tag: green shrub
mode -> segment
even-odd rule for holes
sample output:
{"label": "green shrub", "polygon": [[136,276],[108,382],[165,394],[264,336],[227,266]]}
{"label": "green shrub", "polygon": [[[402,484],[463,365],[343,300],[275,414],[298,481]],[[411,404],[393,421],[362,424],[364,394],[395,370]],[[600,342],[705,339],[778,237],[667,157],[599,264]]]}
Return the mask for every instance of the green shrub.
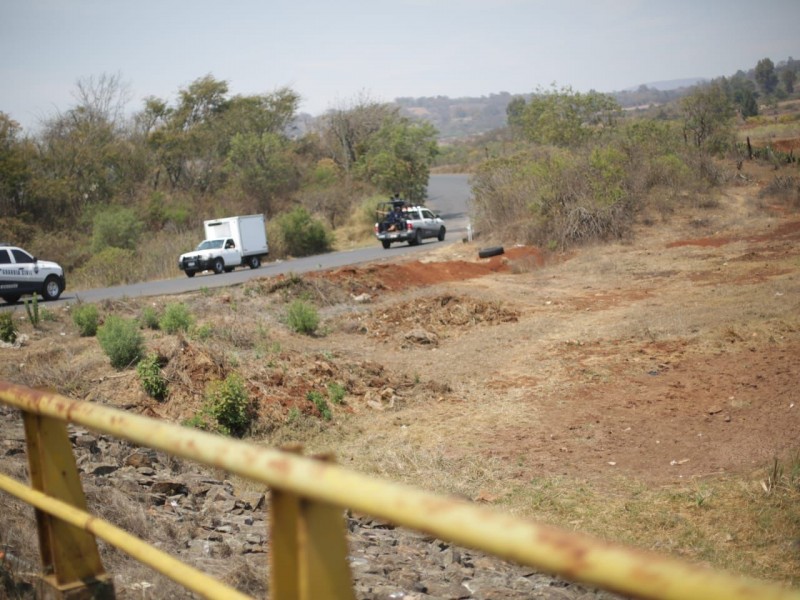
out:
{"label": "green shrub", "polygon": [[206,390],[205,409],[215,420],[220,431],[226,434],[241,437],[248,430],[253,418],[250,402],[243,380],[237,374],[232,373],[223,380],[219,380],[209,383]]}
{"label": "green shrub", "polygon": [[307,400],[311,401],[315,406],[323,419],[330,421],[332,418],[332,414],[329,406],[323,395],[317,391],[312,390],[307,393]]}
{"label": "green shrub", "polygon": [[162,400],[166,397],[167,389],[167,381],[162,372],[163,360],[157,353],[150,353],[142,359],[137,366],[137,374],[145,392],[149,395],[157,400]]}
{"label": "green shrub", "polygon": [[287,323],[290,329],[296,332],[311,335],[316,331],[319,324],[319,315],[315,307],[302,300],[295,300],[289,305],[287,313]]}
{"label": "green shrub", "polygon": [[4,311],[0,315],[0,340],[4,341],[4,342],[13,344],[16,340],[17,336],[17,330],[13,320],[12,312]]}
{"label": "green shrub", "polygon": [[135,212],[131,209],[119,207],[112,207],[96,214],[93,221],[91,250],[94,254],[98,253],[109,247],[121,249],[134,250],[137,246],[144,224],[139,220]]}
{"label": "green shrub", "polygon": [[99,319],[99,312],[95,304],[76,304],[72,310],[72,319],[74,323],[78,328],[80,336],[85,337],[91,337],[96,335],[98,329]]}
{"label": "green shrub", "polygon": [[169,334],[173,334],[180,331],[187,332],[190,328],[193,322],[193,318],[185,304],[181,303],[171,303],[166,306],[164,313],[159,322],[161,330]]}
{"label": "green shrub", "polygon": [[346,390],[344,386],[343,386],[337,382],[330,382],[327,387],[328,395],[332,403],[338,405],[342,403],[346,394]]}
{"label": "green shrub", "polygon": [[207,431],[212,429],[211,425],[209,422],[209,416],[205,410],[201,412],[196,414],[183,421],[183,425],[185,426]]}
{"label": "green shrub", "polygon": [[141,359],[143,352],[143,339],[135,320],[123,318],[115,315],[107,317],[104,324],[97,329],[97,338],[101,347],[110,359],[113,367],[121,369],[137,363]]}
{"label": "green shrub", "polygon": [[139,319],[140,326],[145,329],[158,330],[160,326],[158,313],[153,306],[145,306],[142,310]]}
{"label": "green shrub", "polygon": [[206,323],[197,327],[193,330],[192,335],[196,340],[205,341],[211,338],[214,334],[214,326],[208,323]]}
{"label": "green shrub", "polygon": [[332,248],[332,237],[321,221],[314,218],[304,207],[298,207],[291,211],[280,215],[274,220],[274,226],[277,230],[281,239],[284,252],[289,255],[298,257],[327,252]]}
{"label": "green shrub", "polygon": [[56,313],[45,308],[40,309],[40,317],[41,321],[50,322],[55,322],[59,321],[59,317]]}

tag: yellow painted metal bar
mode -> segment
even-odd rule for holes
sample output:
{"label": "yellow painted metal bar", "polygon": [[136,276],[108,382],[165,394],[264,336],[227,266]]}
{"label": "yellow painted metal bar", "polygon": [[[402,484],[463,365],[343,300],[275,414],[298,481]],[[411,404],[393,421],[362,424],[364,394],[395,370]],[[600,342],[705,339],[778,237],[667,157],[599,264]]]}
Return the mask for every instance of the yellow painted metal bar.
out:
{"label": "yellow painted metal bar", "polygon": [[[63,501],[85,512],[87,507],[65,422],[52,417],[24,413],[24,421],[31,481],[33,488],[47,495]],[[101,578],[105,573],[94,536],[84,530],[73,526],[46,513],[36,513],[40,540],[40,552],[45,571],[52,570],[56,585],[61,586],[79,583],[84,580]]]}
{"label": "yellow painted metal bar", "polygon": [[134,536],[101,519],[97,518],[62,501],[50,497],[21,483],[6,475],[0,474],[0,489],[17,497],[34,507],[106,541],[142,563],[147,565],[201,596],[214,600],[254,600],[250,596],[243,594],[208,575],[189,566]]}
{"label": "yellow painted metal bar", "polygon": [[273,600],[294,600],[300,598],[299,585],[299,562],[298,539],[299,498],[291,493],[275,489],[271,490],[269,507],[270,523],[270,592]]}
{"label": "yellow painted metal bar", "polygon": [[514,517],[498,511],[346,470],[338,466],[186,428],[95,404],[76,401],[57,395],[0,382],[0,400],[22,409],[69,420],[89,428],[227,471],[303,497],[378,517],[402,526],[425,532],[454,543],[477,549],[569,579],[640,598],[662,600],[751,600],[800,600],[800,591],[771,583],[747,579],[666,557],[627,548]]}
{"label": "yellow painted metal bar", "polygon": [[342,509],[325,503],[305,500],[301,500],[298,532],[299,536],[299,560],[300,600],[312,600],[323,598],[334,600],[355,600],[353,583],[347,558],[348,550]]}

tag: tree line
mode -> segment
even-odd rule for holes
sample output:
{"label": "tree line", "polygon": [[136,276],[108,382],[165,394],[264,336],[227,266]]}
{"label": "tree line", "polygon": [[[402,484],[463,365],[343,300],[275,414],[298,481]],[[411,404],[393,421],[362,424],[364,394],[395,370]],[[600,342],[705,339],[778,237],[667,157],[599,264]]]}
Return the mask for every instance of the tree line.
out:
{"label": "tree line", "polygon": [[539,89],[529,97],[514,97],[507,106],[508,127],[504,131],[483,137],[478,148],[462,149],[459,159],[473,161],[473,224],[479,232],[507,242],[529,243],[556,249],[587,242],[620,239],[630,236],[636,218],[649,222],[665,217],[689,198],[710,197],[723,176],[718,158],[732,158],[739,164],[753,153],[747,154],[735,138],[735,124],[758,114],[760,103],[775,103],[794,94],[795,75],[800,63],[791,59],[778,71],[769,59],[761,60],[750,77],[740,72],[730,78],[722,77],[694,87],[678,100],[647,114],[625,112],[613,96],[596,92],[580,93],[568,87]]}
{"label": "tree line", "polygon": [[[150,96],[133,116],[125,113],[130,94],[120,75],[104,75],[77,81],[74,106],[46,118],[37,134],[29,135],[5,113],[0,112],[0,230],[3,241],[51,248],[56,236],[64,246],[61,258],[69,268],[85,262],[100,244],[136,245],[138,232],[197,230],[203,219],[232,214],[265,213],[269,219],[297,211],[330,231],[348,220],[355,207],[372,196],[399,193],[412,200],[424,200],[430,167],[437,153],[436,130],[429,124],[412,121],[400,114],[398,107],[361,98],[325,113],[303,134],[296,129],[300,96],[289,87],[258,95],[231,95],[227,82],[207,74],[181,89],[173,101]],[[125,242],[113,241],[114,235],[95,235],[95,229],[107,231],[131,219],[136,225],[119,235]]]}

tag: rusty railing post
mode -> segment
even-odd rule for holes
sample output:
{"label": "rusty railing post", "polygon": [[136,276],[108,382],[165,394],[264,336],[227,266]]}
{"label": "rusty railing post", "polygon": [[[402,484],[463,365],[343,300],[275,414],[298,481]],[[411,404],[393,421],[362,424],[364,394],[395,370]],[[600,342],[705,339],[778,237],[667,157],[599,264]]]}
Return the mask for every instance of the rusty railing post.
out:
{"label": "rusty railing post", "polygon": [[[41,597],[49,599],[71,599],[93,598],[99,600],[111,599],[115,597],[112,579],[106,574],[100,559],[95,537],[90,533],[36,509],[36,518],[43,570]],[[34,489],[65,502],[83,511],[87,510],[86,500],[81,485],[65,423],[57,419],[23,411],[31,484]]]}
{"label": "rusty railing post", "polygon": [[[292,493],[272,489],[270,505],[271,560],[270,593],[275,600],[329,598],[333,600],[354,600],[353,583],[347,559],[348,551],[343,511],[333,505],[300,497]],[[303,449],[297,446],[283,449],[301,455]],[[320,461],[332,462],[332,456],[319,456]]]}

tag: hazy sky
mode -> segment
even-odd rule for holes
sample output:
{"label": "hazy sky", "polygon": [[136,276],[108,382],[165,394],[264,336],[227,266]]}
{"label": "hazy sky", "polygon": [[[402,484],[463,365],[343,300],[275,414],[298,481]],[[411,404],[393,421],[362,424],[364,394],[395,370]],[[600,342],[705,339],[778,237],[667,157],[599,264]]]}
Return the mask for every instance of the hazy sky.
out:
{"label": "hazy sky", "polygon": [[302,96],[301,111],[317,114],[365,95],[375,101],[392,101],[397,97],[442,96],[481,96],[504,91],[519,95],[554,83],[581,91],[611,92],[649,82],[696,77],[711,78],[754,67],[759,59],[769,57],[776,63],[789,57],[800,58],[800,0],[358,0],[127,0],[0,0],[0,109],[31,130],[45,118],[73,107],[75,84],[79,79],[119,74],[133,96],[128,110],[138,110],[147,95],[175,102],[178,90],[206,74],[228,82],[231,95],[268,93],[287,85]]}

